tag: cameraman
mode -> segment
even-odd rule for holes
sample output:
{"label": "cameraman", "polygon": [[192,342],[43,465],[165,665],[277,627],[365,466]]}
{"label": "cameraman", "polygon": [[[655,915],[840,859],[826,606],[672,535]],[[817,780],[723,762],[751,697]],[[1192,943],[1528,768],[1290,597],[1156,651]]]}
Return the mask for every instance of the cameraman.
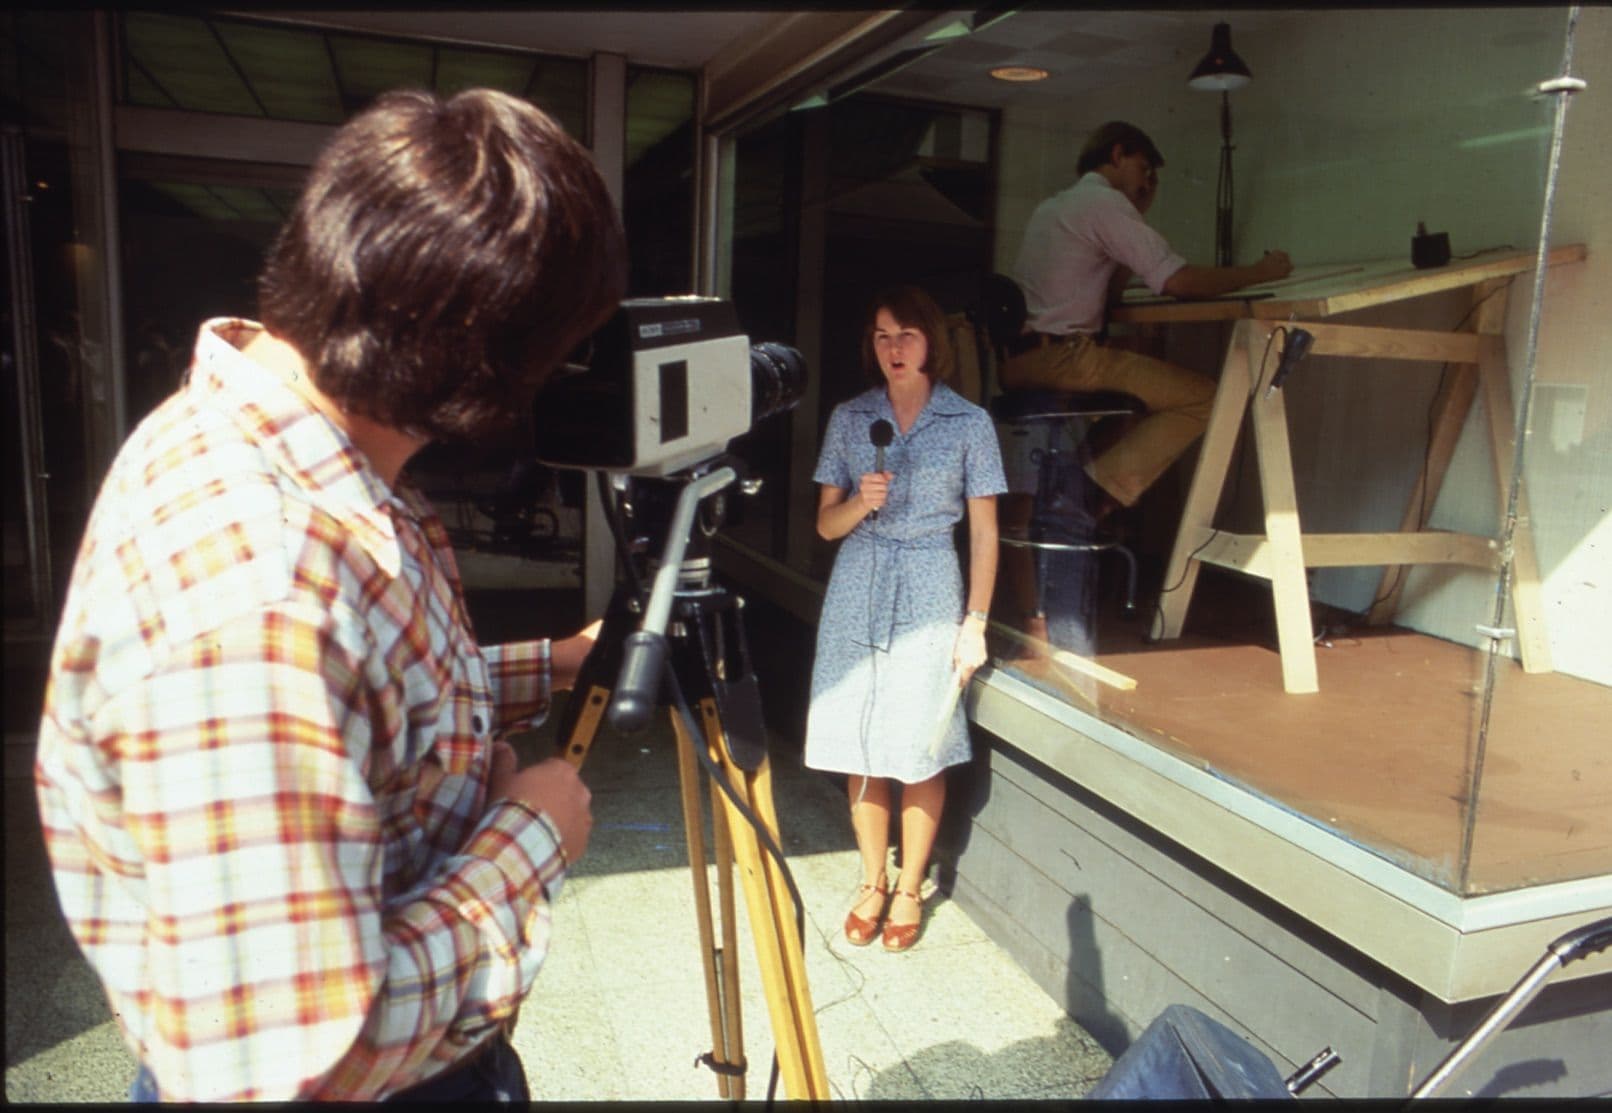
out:
{"label": "cameraman", "polygon": [[55,644],[35,774],[60,903],[140,1064],[133,1100],[526,1099],[525,1076],[505,1037],[546,953],[553,900],[568,867],[585,853],[591,828],[590,793],[558,758],[520,770],[501,732],[542,720],[551,686],[573,679],[597,628],[563,641],[476,646],[443,524],[400,471],[429,441],[482,439],[527,409],[541,380],[615,308],[624,287],[624,239],[608,192],[585,150],[529,103],[476,89],[444,101],[426,93],[390,93],[340,129],[321,156],[259,279],[262,323],[220,318],[202,326],[186,383],[139,426],[118,454],[88,524]]}

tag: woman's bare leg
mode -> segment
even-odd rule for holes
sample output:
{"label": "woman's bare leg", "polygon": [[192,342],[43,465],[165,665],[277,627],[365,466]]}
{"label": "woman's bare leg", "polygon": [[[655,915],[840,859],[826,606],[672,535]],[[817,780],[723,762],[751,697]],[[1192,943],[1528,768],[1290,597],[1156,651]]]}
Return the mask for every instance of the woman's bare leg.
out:
{"label": "woman's bare leg", "polygon": [[[887,885],[886,866],[888,851],[890,819],[890,781],[885,778],[868,778],[852,775],[849,780],[848,795],[850,800],[852,825],[862,863],[865,884],[882,891]],[[876,920],[882,909],[883,896],[873,893],[864,893],[852,911],[865,919]]]}
{"label": "woman's bare leg", "polygon": [[[925,781],[903,787],[901,806],[901,869],[895,889],[919,894],[937,834],[945,797],[945,775],[943,771]],[[918,923],[921,917],[921,906],[911,899],[897,896],[892,899],[889,921],[898,925]]]}

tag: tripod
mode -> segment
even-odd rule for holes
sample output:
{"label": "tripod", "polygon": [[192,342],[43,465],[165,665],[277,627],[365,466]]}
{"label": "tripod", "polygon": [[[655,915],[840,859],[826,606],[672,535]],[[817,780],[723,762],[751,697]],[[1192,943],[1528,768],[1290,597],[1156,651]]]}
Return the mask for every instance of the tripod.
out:
{"label": "tripod", "polygon": [[[702,549],[684,560],[698,505],[737,478],[733,468],[724,466],[690,481],[681,491],[648,600],[634,582],[617,587],[558,728],[562,756],[580,769],[607,710],[612,725],[626,732],[643,728],[656,706],[668,707],[676,739],[683,817],[693,885],[713,1049],[701,1059],[717,1074],[720,1097],[743,1100],[745,1077],[733,871],[738,866],[777,1052],[778,1068],[790,1099],[827,1100],[830,1096],[804,965],[802,922],[790,912],[799,903],[780,851],[758,685],[750,666],[742,619],[743,599],[711,584],[709,555]],[[702,762],[710,775],[712,853],[715,860],[722,939],[718,945],[709,882],[698,769]],[[631,579],[636,579],[616,517],[618,547]],[[700,710],[697,723],[689,702]]]}

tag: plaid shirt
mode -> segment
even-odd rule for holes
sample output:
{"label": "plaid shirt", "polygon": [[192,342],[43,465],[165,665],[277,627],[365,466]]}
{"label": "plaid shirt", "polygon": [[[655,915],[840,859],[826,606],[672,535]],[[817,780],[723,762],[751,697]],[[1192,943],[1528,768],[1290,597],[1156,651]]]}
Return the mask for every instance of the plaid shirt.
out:
{"label": "plaid shirt", "polygon": [[165,1099],[379,1098],[448,1068],[513,1016],[545,956],[563,863],[549,819],[510,801],[486,811],[487,762],[495,734],[547,714],[548,641],[478,648],[472,634],[444,527],[417,491],[389,489],[337,428],[274,374],[238,353],[260,326],[222,319],[203,326],[187,385],[137,428],[113,465],[89,522],[55,644],[35,774],[60,903],[135,1054],[153,1071]]}

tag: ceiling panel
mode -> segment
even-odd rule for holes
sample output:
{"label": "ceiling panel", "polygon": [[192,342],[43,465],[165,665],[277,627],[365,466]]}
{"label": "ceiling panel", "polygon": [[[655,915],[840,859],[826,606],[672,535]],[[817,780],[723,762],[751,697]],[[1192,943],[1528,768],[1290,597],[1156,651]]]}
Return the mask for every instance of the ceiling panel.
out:
{"label": "ceiling panel", "polygon": [[425,44],[381,41],[334,33],[328,38],[337,76],[346,98],[348,111],[353,111],[387,89],[403,87],[428,88],[432,86],[434,73],[434,50]]}
{"label": "ceiling panel", "polygon": [[145,72],[141,92],[156,92],[159,98],[150,105],[260,117],[264,112],[228,59],[224,47],[205,21],[192,16],[174,16],[145,12],[130,12],[125,15],[125,42],[130,61]]}
{"label": "ceiling panel", "polygon": [[216,31],[268,117],[314,123],[339,123],[347,116],[324,35],[309,31],[249,26],[224,21],[215,25]]}
{"label": "ceiling panel", "polygon": [[535,60],[529,56],[498,52],[446,48],[439,51],[435,90],[446,97],[470,88],[491,88],[517,96],[523,96],[534,73]]}

